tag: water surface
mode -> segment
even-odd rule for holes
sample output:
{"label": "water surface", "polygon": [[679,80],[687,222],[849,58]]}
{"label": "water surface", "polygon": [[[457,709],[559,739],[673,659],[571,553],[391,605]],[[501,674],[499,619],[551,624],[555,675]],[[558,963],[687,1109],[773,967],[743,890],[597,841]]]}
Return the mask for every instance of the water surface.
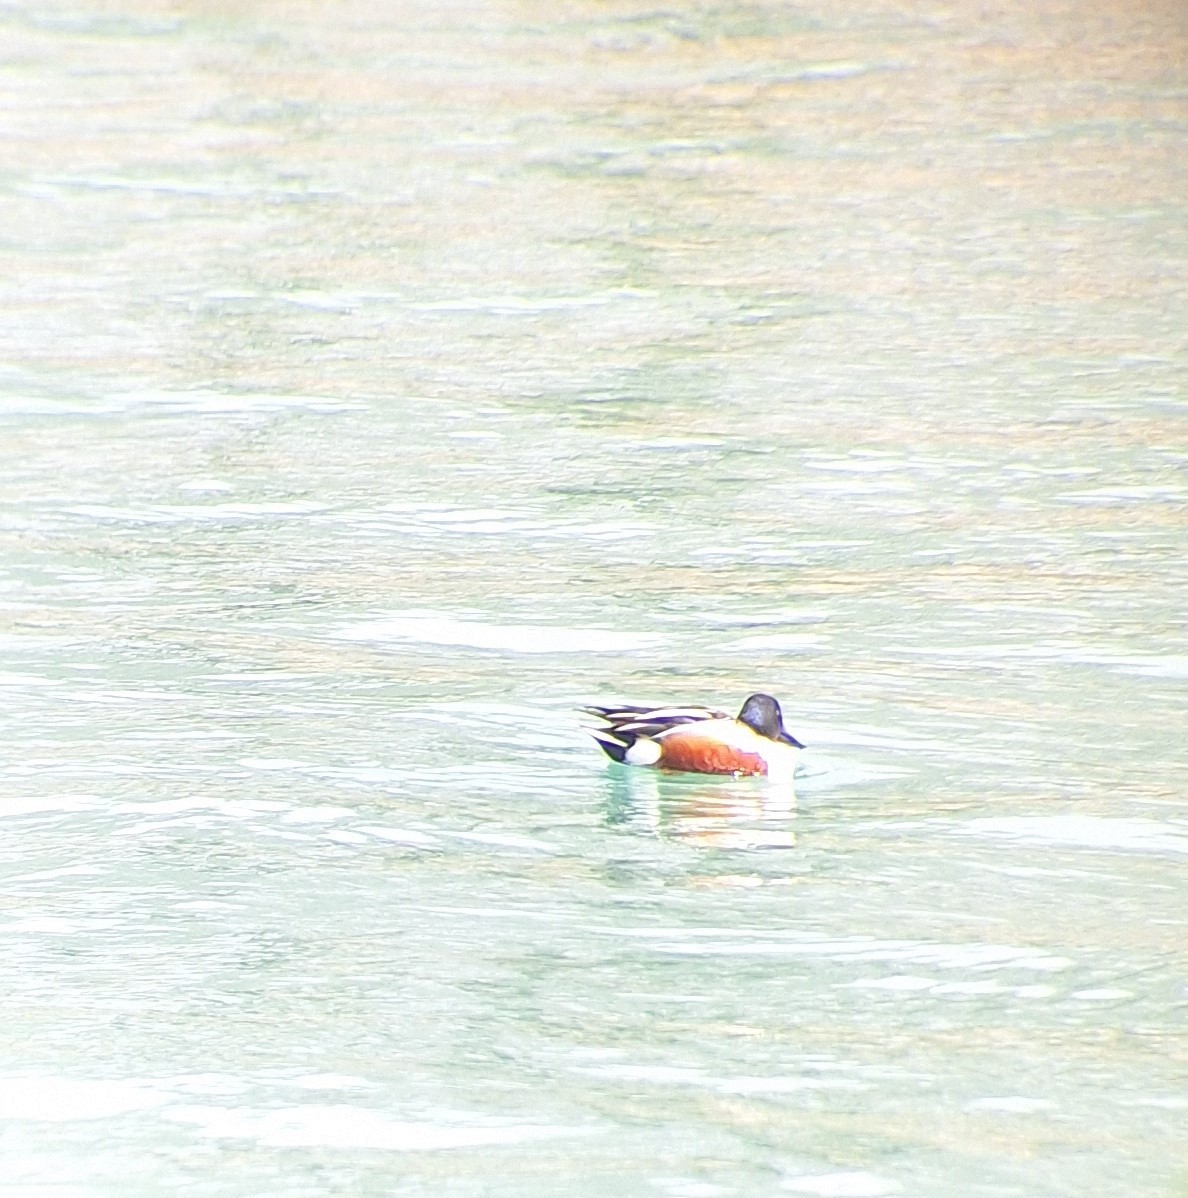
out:
{"label": "water surface", "polygon": [[[1015,1196],[1171,1195],[1188,1186],[1186,691],[1184,26],[1173,5],[1033,5],[1023,12],[888,1],[838,13],[821,6],[477,3],[242,7],[123,1],[4,8],[0,367],[0,994],[0,1198],[268,1194]],[[611,700],[737,703],[757,687],[777,693],[807,751],[796,795],[757,781],[670,777],[610,767],[576,727],[576,704]]]}

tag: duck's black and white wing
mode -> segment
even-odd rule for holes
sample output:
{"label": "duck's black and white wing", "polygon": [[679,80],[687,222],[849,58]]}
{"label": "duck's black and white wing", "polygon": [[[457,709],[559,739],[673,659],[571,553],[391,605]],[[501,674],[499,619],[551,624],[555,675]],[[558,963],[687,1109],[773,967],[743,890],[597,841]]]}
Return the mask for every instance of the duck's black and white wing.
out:
{"label": "duck's black and white wing", "polygon": [[647,743],[680,726],[709,720],[728,718],[724,713],[698,706],[647,707],[628,705],[613,706],[589,706],[579,709],[587,718],[583,726],[609,757],[618,762],[628,761],[633,764],[651,764],[660,757],[660,751]]}

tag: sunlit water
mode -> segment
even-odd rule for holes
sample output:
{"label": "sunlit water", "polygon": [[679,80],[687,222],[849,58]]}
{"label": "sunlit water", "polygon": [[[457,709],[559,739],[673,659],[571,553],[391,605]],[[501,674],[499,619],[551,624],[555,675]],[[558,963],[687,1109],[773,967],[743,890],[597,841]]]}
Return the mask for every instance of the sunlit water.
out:
{"label": "sunlit water", "polygon": [[[525,4],[223,6],[85,3],[0,9],[5,156],[0,394],[0,997],[0,1198],[130,1195],[496,1195],[1157,1196],[1188,1187],[1187,569],[1183,37],[1174,6],[872,6]],[[758,781],[669,776],[608,766],[571,714],[581,701],[686,701],[733,707],[757,687],[775,692],[808,750],[796,795]]]}

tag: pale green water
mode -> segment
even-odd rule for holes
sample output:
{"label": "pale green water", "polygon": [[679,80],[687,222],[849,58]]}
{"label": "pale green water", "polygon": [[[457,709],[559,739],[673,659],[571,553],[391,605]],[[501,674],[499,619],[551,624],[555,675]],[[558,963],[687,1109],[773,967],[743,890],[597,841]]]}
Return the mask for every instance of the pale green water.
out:
{"label": "pale green water", "polygon": [[[1186,704],[1185,129],[1182,20],[1173,6],[1030,6],[1025,14],[890,3],[863,8],[594,4],[169,6],[130,2],[0,8],[0,199],[0,829],[0,1197],[430,1195],[1162,1196],[1188,1193],[1188,829]],[[754,782],[665,777],[607,767],[571,716],[583,700],[738,702],[770,688],[809,750],[796,798]]]}

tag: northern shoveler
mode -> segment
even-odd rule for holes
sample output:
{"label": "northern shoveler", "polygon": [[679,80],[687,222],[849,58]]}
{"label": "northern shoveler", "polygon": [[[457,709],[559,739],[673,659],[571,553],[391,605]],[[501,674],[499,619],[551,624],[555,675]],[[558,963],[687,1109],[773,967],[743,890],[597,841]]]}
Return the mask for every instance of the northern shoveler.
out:
{"label": "northern shoveler", "polygon": [[604,752],[616,762],[672,770],[725,775],[778,775],[790,779],[802,744],[785,730],[779,703],[769,695],[756,693],[747,698],[736,719],[723,712],[697,706],[687,707],[591,706],[580,709],[597,722],[586,728]]}

